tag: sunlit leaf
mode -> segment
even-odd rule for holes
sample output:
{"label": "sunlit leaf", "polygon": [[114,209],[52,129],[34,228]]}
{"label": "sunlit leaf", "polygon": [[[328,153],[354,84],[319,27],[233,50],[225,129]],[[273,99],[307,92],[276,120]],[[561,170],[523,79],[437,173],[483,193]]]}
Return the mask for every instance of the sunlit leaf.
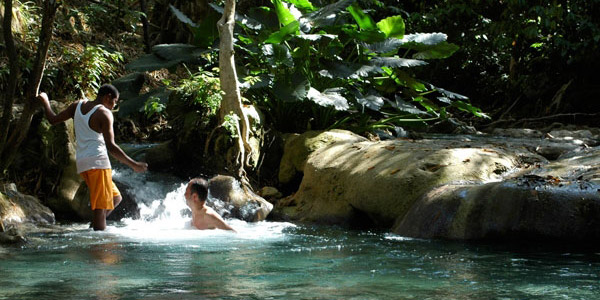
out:
{"label": "sunlit leaf", "polygon": [[312,11],[316,10],[316,9],[312,3],[310,1],[306,0],[284,0],[284,1],[292,4],[298,8],[307,11]]}
{"label": "sunlit leaf", "polygon": [[365,13],[364,12],[359,6],[356,2],[347,8],[347,9],[351,14],[359,26],[361,30],[367,30],[372,31],[377,29],[377,26],[371,17]]}
{"label": "sunlit leaf", "polygon": [[375,66],[396,67],[412,67],[425,65],[428,63],[421,60],[411,59],[407,59],[395,57],[379,57],[370,60],[370,64]]}
{"label": "sunlit leaf", "polygon": [[275,11],[278,17],[280,24],[284,25],[285,26],[295,21],[296,21],[296,19],[289,9],[285,6],[281,0],[271,0],[271,1],[275,8]]}
{"label": "sunlit leaf", "polygon": [[189,17],[179,10],[172,5],[170,3],[169,6],[170,9],[177,18],[179,20],[184,23],[189,25],[193,27],[198,27],[198,25],[192,21]]}
{"label": "sunlit leaf", "polygon": [[372,52],[381,54],[384,53],[395,53],[398,49],[403,43],[401,40],[394,38],[388,38],[381,42],[374,43],[370,44],[365,43],[361,43],[362,46]]}
{"label": "sunlit leaf", "polygon": [[280,43],[294,35],[298,34],[299,25],[298,21],[294,21],[283,27],[278,31],[271,34],[264,42],[265,43],[279,44]]}
{"label": "sunlit leaf", "polygon": [[389,17],[380,21],[376,24],[379,29],[385,34],[387,38],[396,38],[401,39],[404,37],[405,29],[405,24],[403,18],[399,15],[395,16]]}
{"label": "sunlit leaf", "polygon": [[449,57],[455,53],[459,48],[457,45],[451,43],[443,42],[438,44],[430,46],[421,47],[415,46],[414,48],[418,49],[419,52],[415,53],[412,57],[415,59],[441,59]]}
{"label": "sunlit leaf", "polygon": [[398,95],[396,95],[395,98],[395,103],[393,103],[393,106],[399,110],[405,112],[416,115],[425,115],[428,113],[426,112],[421,110],[412,104],[405,101]]}
{"label": "sunlit leaf", "polygon": [[307,21],[311,23],[315,26],[317,26],[328,23],[333,21],[339,13],[347,9],[350,5],[357,0],[342,0],[335,3],[326,6],[314,12],[309,14],[305,17]]}
{"label": "sunlit leaf", "polygon": [[327,89],[321,93],[321,92],[311,87],[307,94],[307,98],[319,105],[324,106],[333,106],[337,110],[343,111],[348,109],[349,107],[348,103],[346,98],[341,95],[342,89],[339,88]]}

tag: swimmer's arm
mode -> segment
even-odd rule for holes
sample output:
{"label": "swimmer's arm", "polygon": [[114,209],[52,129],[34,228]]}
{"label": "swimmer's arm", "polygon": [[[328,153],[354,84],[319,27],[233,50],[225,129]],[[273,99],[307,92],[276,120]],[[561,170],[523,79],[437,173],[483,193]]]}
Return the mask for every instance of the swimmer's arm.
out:
{"label": "swimmer's arm", "polygon": [[217,229],[228,230],[232,231],[237,233],[237,231],[226,223],[221,217],[218,213],[214,212],[210,213],[210,214],[212,217],[213,224]]}

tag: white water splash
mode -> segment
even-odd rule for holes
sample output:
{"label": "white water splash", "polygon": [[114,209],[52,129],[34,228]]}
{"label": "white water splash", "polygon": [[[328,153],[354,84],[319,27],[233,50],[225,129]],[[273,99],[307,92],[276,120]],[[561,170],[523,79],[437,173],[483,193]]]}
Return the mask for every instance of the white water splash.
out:
{"label": "white water splash", "polygon": [[[122,220],[122,226],[108,226],[106,232],[135,240],[150,241],[173,241],[205,239],[210,237],[219,240],[237,240],[241,239],[260,240],[273,240],[284,238],[286,228],[292,228],[297,226],[286,222],[264,222],[250,223],[237,219],[225,219],[238,233],[221,230],[198,230],[191,226],[191,211],[187,205],[184,197],[187,182],[174,183],[173,178],[164,178],[160,176],[152,180],[157,175],[150,172],[141,174],[132,172],[128,169],[118,169],[113,172],[115,178],[129,187],[128,192],[133,196],[140,209],[140,218],[136,220],[128,218]],[[207,203],[222,215],[228,215],[231,209],[226,203],[209,195]]]}

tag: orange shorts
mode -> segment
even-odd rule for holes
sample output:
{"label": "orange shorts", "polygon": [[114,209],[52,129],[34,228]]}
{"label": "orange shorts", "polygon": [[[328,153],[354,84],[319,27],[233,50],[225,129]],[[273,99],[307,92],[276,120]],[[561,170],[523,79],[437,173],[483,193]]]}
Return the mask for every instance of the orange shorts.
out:
{"label": "orange shorts", "polygon": [[92,210],[99,209],[107,209],[111,210],[114,209],[114,205],[113,198],[118,196],[121,194],[112,180],[112,169],[92,169],[81,173],[80,174],[85,181],[88,187],[90,194],[90,202]]}

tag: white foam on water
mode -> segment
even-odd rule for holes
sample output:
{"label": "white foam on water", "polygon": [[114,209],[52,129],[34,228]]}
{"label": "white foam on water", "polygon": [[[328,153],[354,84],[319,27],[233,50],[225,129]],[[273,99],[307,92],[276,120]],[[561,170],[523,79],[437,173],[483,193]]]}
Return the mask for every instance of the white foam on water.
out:
{"label": "white foam on water", "polygon": [[[237,231],[237,233],[221,230],[198,230],[191,225],[191,211],[187,205],[184,196],[187,183],[182,183],[174,190],[167,193],[163,199],[148,200],[148,199],[137,200],[140,211],[140,218],[135,220],[128,218],[122,220],[122,226],[108,226],[105,232],[129,239],[141,241],[185,241],[210,238],[221,240],[277,240],[285,237],[284,229],[296,227],[293,223],[281,222],[262,222],[250,223],[236,219],[226,219],[225,221]],[[149,192],[143,193],[144,186],[151,188],[158,183],[150,183],[140,184],[140,177],[128,177],[137,182],[134,186],[133,194],[137,197],[141,195],[148,196]],[[208,202],[218,203],[218,200],[210,198]],[[148,206],[142,202],[149,203]]]}

